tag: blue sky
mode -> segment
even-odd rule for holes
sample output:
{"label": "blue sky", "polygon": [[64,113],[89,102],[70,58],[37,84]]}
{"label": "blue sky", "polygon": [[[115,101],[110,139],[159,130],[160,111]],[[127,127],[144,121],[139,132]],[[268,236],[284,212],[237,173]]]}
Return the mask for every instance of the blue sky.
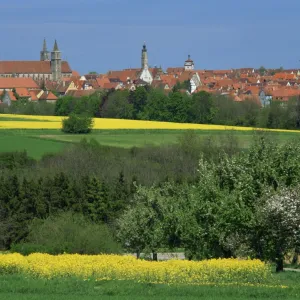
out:
{"label": "blue sky", "polygon": [[207,1],[199,0],[184,1],[180,0],[60,0],[43,1],[38,0],[0,0],[0,26],[1,30],[0,53],[0,60],[37,60],[42,46],[43,38],[47,38],[48,48],[52,49],[55,37],[58,41],[58,45],[63,54],[63,58],[68,60],[72,68],[82,73],[93,71],[104,73],[108,71],[140,66],[141,45],[146,40],[150,65],[160,65],[164,68],[172,66],[182,66],[189,53],[193,57],[197,69],[221,69],[263,66],[273,68],[282,66],[286,68],[300,68],[300,43],[299,24],[300,0],[211,0]]}

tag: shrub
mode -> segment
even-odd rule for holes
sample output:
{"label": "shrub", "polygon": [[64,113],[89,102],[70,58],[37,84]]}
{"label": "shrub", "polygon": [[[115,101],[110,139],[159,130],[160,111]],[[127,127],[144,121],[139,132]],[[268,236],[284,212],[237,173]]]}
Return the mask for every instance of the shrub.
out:
{"label": "shrub", "polygon": [[21,243],[17,244],[12,244],[10,251],[14,253],[15,252],[19,253],[23,255],[28,255],[32,253],[51,253],[54,251],[50,248],[48,248],[42,245],[33,244],[29,243]]}
{"label": "shrub", "polygon": [[70,116],[62,121],[62,131],[66,133],[76,133],[78,134],[83,133],[87,133],[91,132],[93,125],[93,120],[91,117],[84,115],[79,115],[72,113]]}
{"label": "shrub", "polygon": [[36,252],[42,252],[52,254],[72,253],[85,254],[116,253],[120,252],[119,245],[115,242],[110,231],[106,225],[102,224],[97,224],[92,222],[80,214],[75,214],[71,212],[64,212],[56,216],[51,216],[44,220],[40,219],[35,219],[29,227],[29,234],[24,244],[13,245],[12,250],[27,255]]}

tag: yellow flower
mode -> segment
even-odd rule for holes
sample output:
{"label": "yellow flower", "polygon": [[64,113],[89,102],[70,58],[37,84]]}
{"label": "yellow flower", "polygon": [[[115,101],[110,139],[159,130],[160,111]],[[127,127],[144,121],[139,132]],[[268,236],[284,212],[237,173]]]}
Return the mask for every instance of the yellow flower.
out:
{"label": "yellow flower", "polygon": [[54,256],[40,253],[32,254],[26,257],[16,253],[12,254],[8,254],[0,255],[0,273],[19,273],[34,276],[47,278],[60,277],[78,277],[84,280],[92,279],[99,280],[133,280],[137,282],[145,282],[169,284],[213,285],[234,285],[253,286],[262,285],[266,286],[272,276],[268,265],[258,260],[220,259],[215,259],[200,261],[186,261],[174,260],[157,262],[138,260],[132,256],[104,255],[92,255],[94,256],[73,254],[73,255],[66,254]]}

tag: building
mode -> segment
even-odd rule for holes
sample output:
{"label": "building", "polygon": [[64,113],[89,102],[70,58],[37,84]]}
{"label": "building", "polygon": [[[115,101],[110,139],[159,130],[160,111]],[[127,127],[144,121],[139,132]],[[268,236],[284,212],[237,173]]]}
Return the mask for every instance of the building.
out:
{"label": "building", "polygon": [[147,50],[145,42],[142,49],[141,64],[141,73],[139,77],[139,79],[140,79],[146,83],[151,84],[153,80],[153,77],[150,71],[149,70],[148,59],[148,55]]}
{"label": "building", "polygon": [[0,61],[0,77],[12,77],[31,78],[35,80],[47,80],[60,81],[64,77],[72,77],[72,71],[67,61],[62,61],[61,57],[61,53],[58,47],[57,41],[55,41],[53,49],[50,53],[47,49],[46,40],[44,40],[43,45],[42,51],[40,53],[40,61]]}
{"label": "building", "polygon": [[188,57],[188,58],[185,62],[184,67],[185,71],[195,70],[194,69],[194,64],[193,59],[192,61],[189,54]]}
{"label": "building", "polygon": [[39,87],[35,81],[31,78],[0,78],[0,91],[6,90],[7,91],[12,91],[13,89],[20,88],[25,88],[30,90],[34,90],[39,89]]}

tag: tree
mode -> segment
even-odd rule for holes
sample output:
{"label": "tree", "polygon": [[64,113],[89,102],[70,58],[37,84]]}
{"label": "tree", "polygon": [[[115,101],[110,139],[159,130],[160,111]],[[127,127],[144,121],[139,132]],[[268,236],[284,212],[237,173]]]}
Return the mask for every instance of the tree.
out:
{"label": "tree", "polygon": [[139,258],[141,251],[149,251],[153,253],[153,259],[157,261],[157,252],[158,248],[162,247],[163,242],[162,241],[163,233],[162,228],[161,201],[162,197],[160,196],[159,191],[154,188],[148,190],[147,188],[139,187],[132,206],[125,211],[118,221],[118,237],[125,249],[132,251],[137,253],[137,257]]}
{"label": "tree", "polygon": [[203,91],[202,91],[198,93],[194,93],[192,97],[192,101],[190,109],[190,122],[195,123],[205,123],[203,124],[211,123],[215,113],[215,109],[213,101],[212,95],[207,92]]}
{"label": "tree", "polygon": [[261,66],[258,70],[260,75],[263,76],[265,75],[267,70],[266,69],[264,66]]}
{"label": "tree", "polygon": [[84,194],[83,211],[85,215],[95,222],[103,221],[107,221],[108,205],[108,198],[105,199],[101,182],[95,177],[89,178],[89,177],[84,179]]}
{"label": "tree", "polygon": [[92,129],[93,125],[93,119],[90,117],[86,115],[77,115],[73,112],[70,116],[62,121],[62,131],[66,133],[72,133],[79,134],[86,133],[90,133]]}
{"label": "tree", "polygon": [[129,119],[133,118],[134,109],[133,104],[129,103],[128,99],[129,97],[129,91],[125,90],[123,91],[119,90],[109,94],[109,95],[105,103],[102,108],[101,115],[102,117],[107,118]]}
{"label": "tree", "polygon": [[184,123],[188,121],[188,115],[190,108],[191,101],[190,97],[179,92],[172,92],[169,96],[167,104],[167,109],[170,114],[168,121],[173,122],[177,122]]}
{"label": "tree", "polygon": [[141,87],[137,87],[136,90],[131,92],[131,98],[134,110],[134,117],[135,119],[138,115],[143,109],[145,105],[147,100],[148,94],[146,90],[143,86],[139,86]]}
{"label": "tree", "polygon": [[145,120],[170,121],[171,117],[171,113],[169,112],[167,104],[169,100],[162,90],[156,89],[154,89],[149,93],[148,98],[146,104],[144,107],[143,111],[139,114],[139,118]]}
{"label": "tree", "polygon": [[261,241],[263,245],[265,254],[265,258],[270,259],[276,263],[276,271],[278,272],[283,271],[284,258],[288,253],[290,251],[300,246],[300,201],[299,186],[292,188],[283,188],[279,191],[273,194],[267,194],[265,202],[258,211],[261,228],[263,228],[262,240]]}

